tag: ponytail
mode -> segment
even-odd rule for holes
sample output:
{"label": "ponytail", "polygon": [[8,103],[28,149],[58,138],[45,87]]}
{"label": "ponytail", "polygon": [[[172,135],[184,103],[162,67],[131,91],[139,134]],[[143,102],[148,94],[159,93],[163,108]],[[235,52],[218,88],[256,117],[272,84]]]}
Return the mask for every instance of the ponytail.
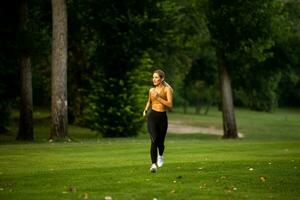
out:
{"label": "ponytail", "polygon": [[166,87],[169,87],[172,93],[173,93],[173,88],[165,81],[163,81],[163,85]]}

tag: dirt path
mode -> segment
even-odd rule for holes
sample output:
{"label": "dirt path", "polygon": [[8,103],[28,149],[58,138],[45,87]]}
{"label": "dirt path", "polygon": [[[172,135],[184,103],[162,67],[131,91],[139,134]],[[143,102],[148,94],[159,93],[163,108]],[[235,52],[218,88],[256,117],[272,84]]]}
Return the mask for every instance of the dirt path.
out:
{"label": "dirt path", "polygon": [[[178,134],[206,134],[222,136],[223,134],[223,130],[214,128],[213,127],[209,128],[203,127],[193,126],[187,125],[177,121],[170,121],[168,127],[168,131],[169,133]],[[238,133],[238,134],[240,138],[244,137],[245,136],[241,133]]]}

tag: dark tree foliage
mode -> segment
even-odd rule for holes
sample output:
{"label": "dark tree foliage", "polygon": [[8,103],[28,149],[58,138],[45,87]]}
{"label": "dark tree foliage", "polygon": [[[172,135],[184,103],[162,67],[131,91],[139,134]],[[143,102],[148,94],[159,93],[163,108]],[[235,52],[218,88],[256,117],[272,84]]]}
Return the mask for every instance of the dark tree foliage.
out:
{"label": "dark tree foliage", "polygon": [[17,5],[17,1],[9,1],[0,5],[0,133],[6,131],[10,120],[10,107],[15,103],[16,97],[19,91],[18,81],[13,80],[18,80],[17,61],[17,36],[16,34],[17,30],[17,11],[16,9]]}
{"label": "dark tree foliage", "polygon": [[202,107],[206,105],[206,109],[205,113],[207,114],[210,105],[214,103],[218,103],[216,92],[216,86],[218,82],[218,74],[217,70],[216,61],[214,57],[208,57],[199,58],[194,60],[190,69],[184,79],[184,87],[185,99],[189,105],[196,105],[196,113],[199,114]]}
{"label": "dark tree foliage", "polygon": [[25,29],[22,31],[18,31],[19,21],[19,15],[18,10],[20,3],[19,1],[8,1],[0,7],[1,11],[1,26],[0,30],[1,34],[0,47],[0,97],[1,99],[0,104],[0,124],[2,128],[9,122],[9,118],[10,108],[17,109],[19,108],[20,95],[19,68],[19,58],[20,52],[24,52],[24,50],[31,55],[33,87],[33,101],[36,105],[40,105],[46,102],[50,99],[48,82],[49,78],[49,50],[51,46],[50,41],[51,31],[49,34],[49,28],[51,25],[51,6],[50,1],[33,0],[28,2],[28,22]]}
{"label": "dark tree foliage", "polygon": [[[260,39],[268,38],[273,43],[271,47],[265,46],[257,47],[257,52],[262,51],[265,47],[265,58],[261,60],[256,57],[246,59],[242,56],[240,61],[235,61],[236,65],[243,66],[237,68],[233,71],[234,79],[234,85],[236,85],[235,96],[240,104],[254,110],[271,112],[275,108],[278,106],[278,102],[280,98],[285,98],[287,95],[285,88],[288,83],[294,75],[293,69],[295,64],[293,57],[295,57],[296,51],[297,48],[293,48],[290,40],[291,38],[291,21],[287,16],[288,13],[282,8],[286,7],[276,2],[270,2],[268,11],[264,12],[264,21],[260,23],[269,23],[265,32],[264,37]],[[297,43],[297,40],[293,40],[293,44]],[[246,62],[247,60],[248,64],[242,64]],[[261,17],[259,14],[257,17]]]}
{"label": "dark tree foliage", "polygon": [[[94,61],[92,68],[93,75],[90,81],[92,89],[89,95],[89,107],[86,112],[89,126],[102,133],[104,137],[120,137],[136,135],[142,126],[143,120],[141,117],[141,112],[144,102],[140,102],[142,97],[146,102],[147,96],[147,90],[141,88],[150,77],[145,77],[149,71],[150,62],[146,60],[151,60],[146,53],[147,49],[155,48],[158,43],[160,29],[158,25],[158,15],[161,13],[155,1],[138,1],[134,0],[128,1],[104,1],[90,1],[90,11],[91,17],[89,23],[96,33],[94,35],[97,40],[95,53],[91,59]],[[143,97],[140,95],[144,93]]]}
{"label": "dark tree foliage", "polygon": [[280,61],[275,58],[281,55],[278,47],[280,46],[279,42],[280,38],[285,37],[283,33],[287,33],[289,23],[286,19],[285,15],[282,11],[282,4],[278,1],[264,1],[260,0],[250,1],[220,1],[214,0],[212,4],[215,9],[223,11],[209,14],[214,19],[221,19],[219,20],[214,20],[215,24],[209,23],[213,40],[216,46],[223,48],[228,66],[228,69],[232,75],[233,84],[235,89],[235,95],[239,102],[243,102],[246,106],[256,110],[270,111],[277,106],[278,94],[278,85],[280,80],[281,72],[279,69],[284,69],[285,65],[280,65]]}
{"label": "dark tree foliage", "polygon": [[275,11],[278,7],[276,2],[272,1],[257,0],[253,1],[247,0],[242,1],[230,0],[225,1],[213,0],[210,2],[211,8],[208,13],[210,21],[208,23],[213,42],[218,48],[223,48],[226,53],[227,60],[233,63],[229,67],[233,69],[250,61],[255,60],[264,61],[267,57],[273,54],[268,50],[275,44],[272,37],[273,23],[272,24]]}
{"label": "dark tree foliage", "polygon": [[278,93],[279,97],[279,106],[300,106],[300,66],[300,30],[300,1],[296,0],[290,0],[285,2],[284,10],[288,15],[288,19],[287,21],[291,23],[291,29],[289,32],[285,32],[281,38],[280,42],[277,49],[277,52],[274,56],[274,63],[279,63],[283,66],[285,66],[285,70],[281,70],[282,76],[279,85],[279,89]]}
{"label": "dark tree foliage", "polygon": [[51,84],[50,80],[51,74],[51,53],[52,21],[52,17],[51,0],[29,0],[29,28],[31,41],[30,44],[31,48],[32,72],[33,94],[33,100],[34,106],[46,106],[50,105],[51,97]]}
{"label": "dark tree foliage", "polygon": [[94,38],[93,29],[89,22],[90,22],[91,13],[90,12],[90,2],[84,1],[77,1],[67,0],[68,14],[68,35],[69,39],[68,54],[68,111],[69,123],[74,123],[78,125],[84,125],[83,120],[83,111],[86,97],[91,88],[89,83],[89,79],[92,73],[91,68],[90,56],[94,51],[95,42],[92,39]]}

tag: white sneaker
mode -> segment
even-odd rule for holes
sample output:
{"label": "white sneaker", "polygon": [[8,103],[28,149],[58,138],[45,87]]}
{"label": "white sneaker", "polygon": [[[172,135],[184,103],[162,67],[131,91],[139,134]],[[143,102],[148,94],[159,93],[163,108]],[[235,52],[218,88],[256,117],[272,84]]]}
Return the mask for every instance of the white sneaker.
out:
{"label": "white sneaker", "polygon": [[155,173],[157,171],[157,167],[156,164],[153,163],[150,168],[150,172]]}
{"label": "white sneaker", "polygon": [[157,163],[157,164],[158,167],[162,167],[164,163],[164,161],[163,156],[158,156]]}

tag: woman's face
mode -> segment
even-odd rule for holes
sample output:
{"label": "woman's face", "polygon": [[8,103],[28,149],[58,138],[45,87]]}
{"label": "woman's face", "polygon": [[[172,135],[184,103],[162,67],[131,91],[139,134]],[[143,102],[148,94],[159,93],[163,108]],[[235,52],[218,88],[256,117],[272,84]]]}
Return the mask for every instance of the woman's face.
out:
{"label": "woman's face", "polygon": [[160,74],[154,73],[153,76],[153,85],[155,86],[159,86],[157,85],[162,84],[160,83],[164,80],[158,75]]}

